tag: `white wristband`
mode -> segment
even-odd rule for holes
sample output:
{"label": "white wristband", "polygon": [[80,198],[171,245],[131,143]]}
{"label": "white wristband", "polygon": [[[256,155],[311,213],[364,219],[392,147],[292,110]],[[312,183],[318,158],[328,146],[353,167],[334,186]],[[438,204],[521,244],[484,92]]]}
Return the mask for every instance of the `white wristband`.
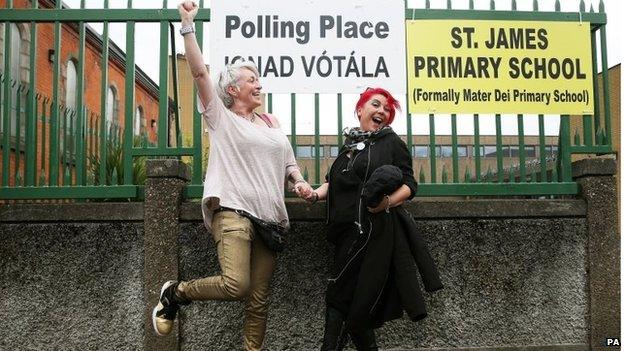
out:
{"label": "white wristband", "polygon": [[189,25],[185,26],[182,26],[180,29],[180,33],[183,37],[184,36],[187,34],[196,32],[195,31],[193,25]]}

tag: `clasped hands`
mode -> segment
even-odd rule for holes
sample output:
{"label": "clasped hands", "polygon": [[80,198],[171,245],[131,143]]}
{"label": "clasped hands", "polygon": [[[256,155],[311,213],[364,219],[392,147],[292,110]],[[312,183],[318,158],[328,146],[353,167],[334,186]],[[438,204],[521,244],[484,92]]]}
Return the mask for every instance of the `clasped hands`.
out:
{"label": "clasped hands", "polygon": [[312,188],[308,182],[304,181],[300,181],[296,182],[293,189],[296,195],[305,200],[309,202],[314,202],[318,199],[318,195]]}

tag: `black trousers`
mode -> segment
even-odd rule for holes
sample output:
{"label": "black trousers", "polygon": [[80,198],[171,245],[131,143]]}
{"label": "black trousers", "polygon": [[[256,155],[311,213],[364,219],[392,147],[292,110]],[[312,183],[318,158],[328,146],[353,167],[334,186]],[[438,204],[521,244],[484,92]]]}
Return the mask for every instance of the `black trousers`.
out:
{"label": "black trousers", "polygon": [[345,319],[341,312],[327,305],[326,310],[324,336],[321,351],[341,351],[343,350],[347,340],[347,335],[350,337],[357,351],[377,351],[378,347],[376,343],[374,331],[371,329],[346,332],[345,327]]}

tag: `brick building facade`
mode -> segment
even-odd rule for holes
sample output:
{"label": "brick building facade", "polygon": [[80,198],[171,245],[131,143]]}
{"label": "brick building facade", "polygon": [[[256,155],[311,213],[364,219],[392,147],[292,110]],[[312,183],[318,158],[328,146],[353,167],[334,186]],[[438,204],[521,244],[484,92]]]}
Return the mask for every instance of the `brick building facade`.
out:
{"label": "brick building facade", "polygon": [[[61,114],[59,120],[59,128],[63,129],[65,107],[69,116],[76,108],[75,103],[79,49],[79,31],[76,23],[62,23],[61,28],[61,49],[59,54],[54,49],[55,39],[53,23],[38,23],[36,42],[36,91],[40,98],[39,109],[43,110],[43,100],[53,98],[53,75],[55,60],[60,59],[60,70],[58,92]],[[87,25],[85,33],[84,92],[84,107],[87,113],[84,121],[87,139],[97,139],[97,131],[88,131],[101,125],[102,99],[102,54],[103,38]],[[136,66],[135,74],[134,129],[133,135],[151,143],[156,142],[157,129],[159,86]],[[125,126],[125,79],[126,65],[124,52],[110,40],[109,42],[108,77],[105,119],[108,131],[113,125],[113,130],[119,131],[131,126]],[[31,23],[11,23],[11,57],[10,64],[11,80],[27,89],[30,82],[31,69],[30,65]],[[15,165],[19,162],[19,168],[23,170],[24,148],[25,111],[26,93],[21,95],[22,115],[15,117],[17,96],[12,97],[11,146],[10,175],[15,174]],[[50,121],[43,118],[37,118],[37,178],[42,168],[45,174],[49,174],[49,146],[42,139],[43,134],[49,138]],[[4,22],[0,24],[0,73],[5,71],[4,61],[5,33]],[[32,8],[32,3],[28,0],[13,0],[13,8]],[[39,0],[38,8],[54,8],[55,0]],[[20,121],[21,137],[16,139],[16,121]],[[0,8],[6,7],[6,0],[0,0]],[[75,122],[67,122],[69,132]],[[93,140],[87,140],[86,144],[98,142]],[[62,141],[59,147],[63,148]],[[13,185],[14,179],[9,184]]]}

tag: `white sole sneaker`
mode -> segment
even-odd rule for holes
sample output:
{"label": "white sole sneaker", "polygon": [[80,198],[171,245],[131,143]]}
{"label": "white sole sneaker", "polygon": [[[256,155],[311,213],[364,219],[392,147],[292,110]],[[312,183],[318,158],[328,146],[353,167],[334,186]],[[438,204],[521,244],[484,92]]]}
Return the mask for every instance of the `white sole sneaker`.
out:
{"label": "white sole sneaker", "polygon": [[161,333],[158,331],[157,324],[157,315],[156,317],[157,312],[164,308],[164,307],[161,302],[162,296],[165,290],[171,285],[177,283],[174,281],[168,281],[163,284],[159,296],[158,304],[154,308],[152,312],[152,325],[155,333],[160,336],[165,336],[170,334],[170,332],[168,333]]}

